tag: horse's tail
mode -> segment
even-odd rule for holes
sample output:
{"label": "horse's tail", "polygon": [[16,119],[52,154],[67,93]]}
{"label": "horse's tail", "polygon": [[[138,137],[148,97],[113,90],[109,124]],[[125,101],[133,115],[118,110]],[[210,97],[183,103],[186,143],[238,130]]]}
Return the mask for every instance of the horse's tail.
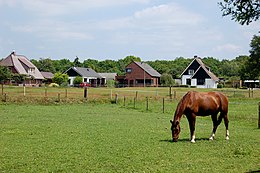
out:
{"label": "horse's tail", "polygon": [[225,94],[219,93],[220,98],[221,102],[221,111],[226,114],[228,113],[228,100],[227,96],[223,95]]}

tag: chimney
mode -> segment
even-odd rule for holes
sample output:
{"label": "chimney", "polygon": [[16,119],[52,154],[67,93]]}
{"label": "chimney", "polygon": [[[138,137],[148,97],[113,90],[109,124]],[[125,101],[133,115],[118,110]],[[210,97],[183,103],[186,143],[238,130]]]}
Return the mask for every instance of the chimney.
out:
{"label": "chimney", "polygon": [[12,55],[16,55],[15,51],[14,49],[11,53]]}

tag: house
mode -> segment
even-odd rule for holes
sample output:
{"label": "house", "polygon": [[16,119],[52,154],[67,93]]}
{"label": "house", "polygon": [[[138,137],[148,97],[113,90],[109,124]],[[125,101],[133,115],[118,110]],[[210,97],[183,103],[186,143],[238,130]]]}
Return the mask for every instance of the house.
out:
{"label": "house", "polygon": [[53,73],[49,72],[41,72],[41,74],[42,74],[44,78],[44,82],[50,84],[48,83],[52,83],[52,79],[54,75]]}
{"label": "house", "polygon": [[16,84],[23,84],[29,86],[37,86],[41,85],[44,78],[36,66],[30,62],[30,60],[26,57],[22,55],[18,55],[14,52],[12,52],[12,53],[2,60],[0,63],[1,66],[5,66],[9,68],[13,74],[25,75],[26,77],[25,81],[13,81],[15,85]]}
{"label": "house", "polygon": [[161,74],[159,73],[146,63],[133,61],[133,62],[126,66],[125,71],[125,76],[118,76],[117,79],[119,85],[133,87],[137,87],[154,86],[158,86],[159,84],[159,80],[161,76]]}
{"label": "house", "polygon": [[217,83],[218,85],[219,78],[214,75],[210,70],[210,68],[205,65],[199,57],[195,56],[194,55],[194,59],[192,61],[184,71],[182,72],[181,77],[181,84],[184,85],[188,85],[199,88],[217,88]]}
{"label": "house", "polygon": [[72,86],[74,85],[74,79],[78,76],[82,77],[83,79],[82,83],[83,82],[88,83],[92,86],[95,87],[100,86],[102,85],[101,81],[102,77],[96,72],[92,69],[91,68],[75,67],[72,67],[67,70],[68,71],[63,72],[69,76],[69,85]]}
{"label": "house", "polygon": [[97,73],[102,77],[101,81],[101,85],[102,84],[106,85],[107,83],[107,81],[111,80],[115,81],[115,79],[117,75],[117,73]]}

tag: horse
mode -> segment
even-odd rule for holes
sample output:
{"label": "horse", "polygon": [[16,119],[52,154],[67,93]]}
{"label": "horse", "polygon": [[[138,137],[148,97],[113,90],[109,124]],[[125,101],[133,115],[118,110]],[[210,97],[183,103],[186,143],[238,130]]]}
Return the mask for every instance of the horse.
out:
{"label": "horse", "polygon": [[[224,117],[224,121],[226,129],[226,140],[229,140],[229,133],[228,126],[229,122],[228,117],[228,98],[223,94],[219,92],[204,92],[188,91],[183,97],[178,104],[173,118],[173,119],[169,121],[171,122],[171,126],[172,136],[173,142],[177,142],[179,137],[180,130],[180,121],[183,114],[186,115],[187,119],[189,123],[191,142],[195,144],[195,126],[196,116],[207,116],[211,115],[211,118],[213,122],[213,129],[210,137],[209,140],[213,140],[215,137],[215,135],[217,128],[221,122]],[[218,115],[219,111],[220,113],[219,118]]]}

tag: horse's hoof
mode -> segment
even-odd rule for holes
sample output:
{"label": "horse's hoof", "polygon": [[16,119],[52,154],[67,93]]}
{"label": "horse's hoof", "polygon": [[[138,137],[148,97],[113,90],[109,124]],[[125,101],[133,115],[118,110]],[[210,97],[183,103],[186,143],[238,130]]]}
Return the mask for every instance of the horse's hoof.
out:
{"label": "horse's hoof", "polygon": [[213,141],[215,139],[212,137],[210,137],[209,140]]}
{"label": "horse's hoof", "polygon": [[195,140],[191,140],[191,143],[195,143]]}
{"label": "horse's hoof", "polygon": [[229,140],[229,136],[226,136],[226,140]]}

